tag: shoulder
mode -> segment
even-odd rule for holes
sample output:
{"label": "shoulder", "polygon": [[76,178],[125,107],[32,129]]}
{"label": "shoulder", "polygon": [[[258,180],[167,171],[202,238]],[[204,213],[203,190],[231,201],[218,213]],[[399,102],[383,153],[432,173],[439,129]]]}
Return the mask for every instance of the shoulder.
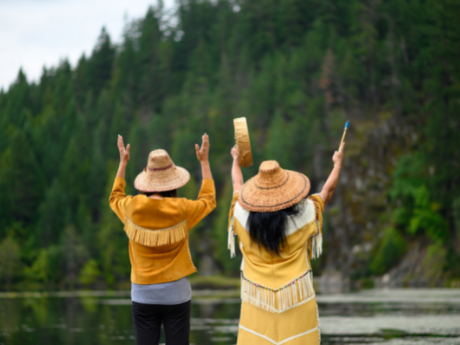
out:
{"label": "shoulder", "polygon": [[196,214],[196,212],[200,212],[206,209],[206,205],[208,205],[206,199],[200,198],[196,200],[189,199],[185,198],[170,198],[170,200],[168,200],[170,206],[181,210],[187,215]]}
{"label": "shoulder", "polygon": [[[299,206],[301,207],[301,213],[294,217],[289,219],[288,223],[287,236],[291,235],[298,230],[315,221],[315,206],[313,201],[309,199],[305,199],[299,202]],[[236,201],[234,208],[234,218],[239,222],[241,226],[247,230],[247,223],[250,213],[250,212],[246,210]]]}
{"label": "shoulder", "polygon": [[236,201],[234,207],[234,211],[233,215],[236,220],[245,228],[246,228],[247,221],[249,217],[250,213],[250,212],[246,210],[241,206],[237,200]]}
{"label": "shoulder", "polygon": [[311,199],[316,201],[320,201],[324,202],[324,198],[321,193],[315,193],[317,194],[313,194],[309,196],[308,195],[308,199]]}
{"label": "shoulder", "polygon": [[188,201],[192,202],[184,198],[174,198],[152,199],[144,195],[137,195],[132,197],[131,204],[132,209],[166,209],[164,208],[171,209],[178,209],[182,208],[186,206]]}
{"label": "shoulder", "polygon": [[307,200],[309,200],[313,201],[316,208],[319,212],[323,212],[325,205],[324,199],[322,195],[319,192],[318,194],[314,194],[309,196]]}
{"label": "shoulder", "polygon": [[300,214],[294,217],[290,218],[288,222],[288,226],[286,236],[288,236],[303,228],[309,224],[313,223],[315,220],[315,209],[314,202],[309,199],[304,199],[299,202],[300,210]]}

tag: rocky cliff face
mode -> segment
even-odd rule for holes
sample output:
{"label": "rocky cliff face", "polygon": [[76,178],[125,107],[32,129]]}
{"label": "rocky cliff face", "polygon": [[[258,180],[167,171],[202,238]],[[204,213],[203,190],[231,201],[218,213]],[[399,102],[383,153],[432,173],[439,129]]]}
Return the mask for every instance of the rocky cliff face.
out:
{"label": "rocky cliff face", "polygon": [[[372,260],[382,239],[384,229],[388,226],[391,208],[388,198],[388,193],[392,183],[392,174],[398,157],[407,151],[413,141],[417,141],[417,135],[412,130],[410,124],[387,114],[381,114],[377,122],[357,118],[351,120],[351,128],[347,136],[346,143],[345,157],[340,180],[333,199],[325,210],[324,247],[325,257],[317,264],[321,276],[320,283],[323,290],[337,290],[337,286],[344,289],[357,282],[360,278],[369,273],[369,264]],[[406,278],[406,271],[399,270],[394,281],[396,285],[402,285]],[[411,260],[413,255],[411,251],[406,258],[402,260],[401,265],[410,265],[405,260]],[[418,271],[410,271],[416,275]]]}

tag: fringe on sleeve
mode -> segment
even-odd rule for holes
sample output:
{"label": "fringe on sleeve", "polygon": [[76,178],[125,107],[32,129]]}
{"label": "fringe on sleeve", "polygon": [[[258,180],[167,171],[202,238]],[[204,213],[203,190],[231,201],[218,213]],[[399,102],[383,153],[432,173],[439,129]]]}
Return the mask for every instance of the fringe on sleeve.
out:
{"label": "fringe on sleeve", "polygon": [[322,253],[322,241],[323,243],[322,234],[322,224],[323,222],[322,211],[324,207],[324,203],[320,195],[314,195],[309,197],[310,200],[312,200],[315,206],[315,213],[316,233],[312,236],[308,242],[308,250],[310,259],[317,259]]}
{"label": "fringe on sleeve", "polygon": [[228,249],[230,250],[230,254],[231,258],[235,257],[235,239],[234,237],[236,236],[234,230],[234,218],[233,220],[234,208],[236,203],[238,199],[238,193],[233,196],[233,197],[229,213],[228,228]]}

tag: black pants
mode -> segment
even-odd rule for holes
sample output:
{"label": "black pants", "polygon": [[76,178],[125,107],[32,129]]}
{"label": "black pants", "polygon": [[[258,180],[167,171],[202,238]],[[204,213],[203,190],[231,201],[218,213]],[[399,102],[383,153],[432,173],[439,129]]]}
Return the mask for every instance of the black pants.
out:
{"label": "black pants", "polygon": [[166,345],[189,345],[190,319],[191,301],[176,305],[165,305],[145,304],[139,303],[132,301],[132,314],[137,345],[158,345],[160,339],[161,327],[162,323],[165,331]]}

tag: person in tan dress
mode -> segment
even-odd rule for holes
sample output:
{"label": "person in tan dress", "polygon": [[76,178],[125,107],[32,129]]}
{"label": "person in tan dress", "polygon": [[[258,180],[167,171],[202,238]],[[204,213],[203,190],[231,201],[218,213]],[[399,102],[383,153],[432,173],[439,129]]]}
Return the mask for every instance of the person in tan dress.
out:
{"label": "person in tan dress", "polygon": [[235,252],[235,236],[243,257],[241,268],[241,293],[242,303],[237,345],[315,345],[320,344],[320,336],[317,305],[313,285],[310,260],[319,257],[322,251],[322,213],[325,206],[330,200],[338,182],[343,156],[344,144],[339,151],[334,153],[333,158],[334,167],[321,192],[309,196],[310,184],[308,177],[301,173],[282,169],[277,161],[265,161],[260,166],[258,174],[244,183],[238,159],[238,149],[236,145],[231,151],[233,158],[232,177],[234,194],[229,215],[229,231],[228,246],[233,257]]}

